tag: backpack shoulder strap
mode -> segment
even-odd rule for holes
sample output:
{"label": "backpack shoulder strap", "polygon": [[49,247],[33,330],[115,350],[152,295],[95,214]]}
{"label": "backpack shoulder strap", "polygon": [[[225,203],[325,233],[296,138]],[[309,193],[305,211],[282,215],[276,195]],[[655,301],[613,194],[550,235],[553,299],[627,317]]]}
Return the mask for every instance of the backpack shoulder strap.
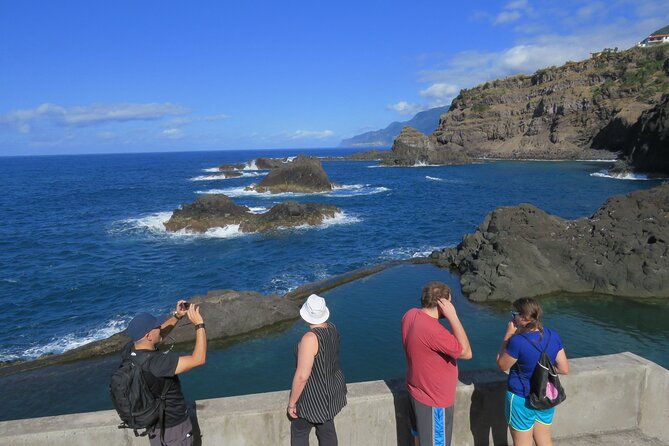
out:
{"label": "backpack shoulder strap", "polygon": [[545,330],[548,332],[548,340],[546,344],[546,348],[542,349],[541,349],[540,345],[539,345],[535,343],[522,333],[520,334],[519,335],[526,340],[533,346],[541,353],[545,353],[548,348],[550,344],[551,336],[551,331],[548,329]]}

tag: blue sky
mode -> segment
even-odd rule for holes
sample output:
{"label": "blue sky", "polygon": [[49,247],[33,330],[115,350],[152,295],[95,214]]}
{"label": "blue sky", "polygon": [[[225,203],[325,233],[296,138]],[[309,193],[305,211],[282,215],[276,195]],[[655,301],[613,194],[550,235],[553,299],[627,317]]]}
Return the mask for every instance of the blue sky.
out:
{"label": "blue sky", "polygon": [[0,155],[210,150],[233,149],[334,147],[344,138],[387,126],[391,121],[406,120],[422,109],[449,104],[459,90],[489,80],[588,57],[589,52],[608,47],[627,48],[669,22],[669,0],[551,1],[515,0],[504,2],[390,1],[201,1],[143,0],[103,2],[66,0],[0,0]]}

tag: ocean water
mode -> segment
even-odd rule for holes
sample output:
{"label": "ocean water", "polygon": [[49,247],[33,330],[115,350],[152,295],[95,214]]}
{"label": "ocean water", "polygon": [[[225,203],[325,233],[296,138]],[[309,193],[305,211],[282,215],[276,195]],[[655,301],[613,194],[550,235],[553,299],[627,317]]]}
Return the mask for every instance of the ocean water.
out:
{"label": "ocean water", "polygon": [[[280,150],[0,158],[0,303],[5,311],[5,323],[0,326],[0,361],[34,358],[48,353],[58,353],[122,330],[137,311],[168,314],[176,300],[216,289],[237,289],[282,294],[303,284],[383,261],[428,255],[432,250],[455,245],[495,207],[528,202],[566,219],[588,216],[610,196],[656,185],[658,181],[626,181],[597,175],[608,164],[593,162],[488,162],[463,166],[383,168],[366,161],[323,161],[324,168],[337,187],[332,193],[306,195],[288,194],[275,195],[244,192],[244,186],[260,181],[265,172],[247,168],[242,178],[220,179],[212,169],[219,164],[242,162],[261,156],[276,157],[293,156],[306,151]],[[475,349],[482,352],[462,368],[494,367],[494,356],[508,307],[476,305],[459,296],[457,281],[448,271],[428,266],[406,265],[338,288],[326,294],[343,337],[342,362],[349,381],[402,377],[404,365],[396,331],[400,315],[417,302],[416,292],[426,280],[444,280],[454,285]],[[578,356],[630,350],[668,366],[667,303],[591,296],[559,296],[544,301],[550,320],[570,343],[569,353]],[[206,367],[183,379],[190,397],[201,398],[289,388],[294,344],[305,327],[298,322],[280,333],[212,350]],[[166,233],[161,226],[175,208],[205,193],[224,193],[258,213],[285,199],[338,205],[343,212],[320,227],[289,229],[258,235],[242,235],[234,228],[219,229],[203,235]],[[54,395],[51,405],[25,403],[20,413],[0,413],[0,419],[109,408],[106,389],[112,358],[101,361],[54,367],[37,372],[41,382],[84,387],[64,400]],[[3,394],[24,398],[36,384],[31,374],[0,379]],[[307,150],[318,156],[346,155],[351,149]]]}

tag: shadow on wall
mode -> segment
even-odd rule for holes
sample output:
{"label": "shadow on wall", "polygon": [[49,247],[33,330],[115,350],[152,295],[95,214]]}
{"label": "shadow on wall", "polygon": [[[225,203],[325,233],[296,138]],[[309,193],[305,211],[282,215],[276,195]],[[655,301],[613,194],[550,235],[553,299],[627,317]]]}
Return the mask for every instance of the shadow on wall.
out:
{"label": "shadow on wall", "polygon": [[[506,374],[490,370],[483,374],[478,370],[475,375],[462,371],[458,380],[466,385],[473,385],[473,390],[469,407],[469,425],[474,445],[486,446],[491,445],[500,446],[508,444],[507,433],[507,425],[504,413],[506,382]],[[409,400],[404,379],[383,380],[393,396],[396,424],[397,446],[413,446],[414,442],[410,432],[409,407]],[[458,427],[454,425],[454,434]]]}
{"label": "shadow on wall", "polygon": [[408,394],[406,388],[406,384],[404,379],[393,379],[389,380],[383,380],[392,394],[395,412],[396,423],[395,424],[396,428],[397,446],[413,446],[414,444],[410,429],[409,410],[409,403]]}
{"label": "shadow on wall", "polygon": [[474,380],[472,374],[464,372],[460,374],[459,379],[463,384],[475,386],[472,393],[469,414],[470,429],[475,446],[492,444],[496,446],[507,445],[507,425],[504,412],[506,383],[506,374],[495,371],[491,371],[485,379],[481,379],[480,371]]}

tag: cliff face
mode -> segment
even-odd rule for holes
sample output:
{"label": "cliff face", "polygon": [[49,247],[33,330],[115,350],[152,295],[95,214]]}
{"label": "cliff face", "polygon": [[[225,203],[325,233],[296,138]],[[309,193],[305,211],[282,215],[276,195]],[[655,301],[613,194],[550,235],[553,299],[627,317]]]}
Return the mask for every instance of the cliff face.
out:
{"label": "cliff face", "polygon": [[658,105],[645,112],[632,128],[631,133],[634,139],[623,149],[625,157],[632,170],[654,174],[664,174],[669,173],[669,94],[666,94]]}
{"label": "cliff face", "polygon": [[449,112],[441,116],[439,127],[433,135],[441,146],[463,147],[471,156],[522,159],[538,158],[549,159],[580,159],[613,157],[600,150],[619,151],[630,136],[631,127],[638,121],[643,112],[658,104],[663,93],[669,92],[669,44],[649,48],[635,48],[622,52],[606,52],[586,60],[540,70],[531,76],[521,75],[490,82],[462,92],[453,102]]}

